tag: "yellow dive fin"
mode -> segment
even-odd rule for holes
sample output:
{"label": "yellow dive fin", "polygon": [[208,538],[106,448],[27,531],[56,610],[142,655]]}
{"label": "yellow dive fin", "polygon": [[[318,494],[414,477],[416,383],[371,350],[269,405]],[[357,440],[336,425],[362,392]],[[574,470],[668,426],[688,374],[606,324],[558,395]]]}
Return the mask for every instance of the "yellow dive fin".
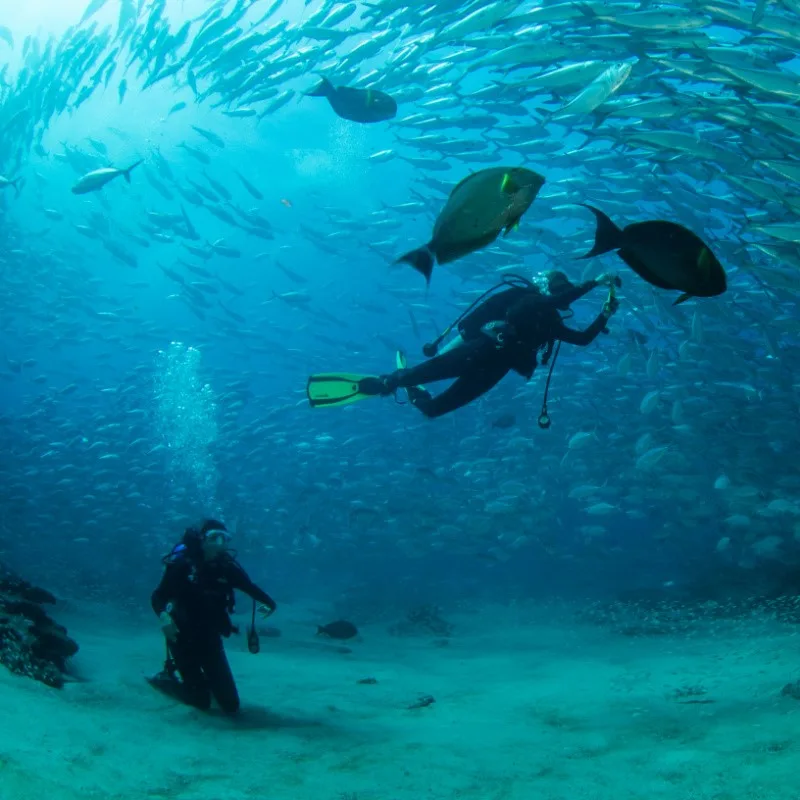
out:
{"label": "yellow dive fin", "polygon": [[[407,369],[407,358],[404,352],[399,349],[396,353],[396,369]],[[426,391],[425,387],[421,385],[415,387],[422,391]]]}
{"label": "yellow dive fin", "polygon": [[[310,376],[307,383],[307,396],[311,407],[340,406],[377,396],[377,391],[367,392],[362,391],[362,381],[371,377],[344,373],[325,373]],[[371,380],[378,382],[377,377]]]}

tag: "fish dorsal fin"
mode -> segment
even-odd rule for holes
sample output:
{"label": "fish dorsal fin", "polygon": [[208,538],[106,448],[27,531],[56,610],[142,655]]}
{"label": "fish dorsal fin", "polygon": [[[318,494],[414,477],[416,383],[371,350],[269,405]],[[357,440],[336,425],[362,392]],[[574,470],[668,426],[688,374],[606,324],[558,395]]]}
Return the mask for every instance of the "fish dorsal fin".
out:
{"label": "fish dorsal fin", "polygon": [[451,192],[451,196],[454,195],[481,174],[480,172],[474,172],[462,179],[454,188]]}

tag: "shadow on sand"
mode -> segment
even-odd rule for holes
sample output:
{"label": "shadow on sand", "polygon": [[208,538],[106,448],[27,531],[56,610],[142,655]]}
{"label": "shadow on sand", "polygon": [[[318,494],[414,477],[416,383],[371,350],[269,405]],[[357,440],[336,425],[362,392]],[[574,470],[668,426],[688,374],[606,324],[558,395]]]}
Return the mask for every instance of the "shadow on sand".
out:
{"label": "shadow on sand", "polygon": [[217,727],[223,726],[239,730],[302,730],[306,732],[323,736],[340,734],[341,730],[317,718],[297,715],[281,714],[260,706],[247,705],[242,707],[238,713],[232,715],[215,708],[202,713]]}

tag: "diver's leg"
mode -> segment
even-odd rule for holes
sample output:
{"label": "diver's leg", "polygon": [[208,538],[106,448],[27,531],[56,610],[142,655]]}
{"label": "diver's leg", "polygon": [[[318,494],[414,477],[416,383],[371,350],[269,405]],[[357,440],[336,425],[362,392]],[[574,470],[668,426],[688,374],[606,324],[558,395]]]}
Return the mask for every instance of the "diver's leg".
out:
{"label": "diver's leg", "polygon": [[203,672],[203,649],[197,641],[179,635],[175,642],[169,642],[169,650],[177,670],[180,675],[181,681],[175,681],[175,685],[169,693],[186,704],[205,710],[210,709],[211,697],[208,682]]}
{"label": "diver's leg", "polygon": [[498,383],[509,371],[510,367],[501,361],[478,369],[473,369],[456,380],[453,384],[440,394],[434,397],[430,395],[427,391],[413,388],[408,390],[410,402],[428,418],[433,418],[441,416],[466,405],[486,393]]}
{"label": "diver's leg", "polygon": [[228,713],[234,713],[239,710],[240,702],[238,692],[225,652],[222,639],[218,636],[216,639],[207,643],[203,653],[203,669],[211,692],[222,710]]}
{"label": "diver's leg", "polygon": [[410,368],[398,370],[384,377],[392,391],[398,388],[407,388],[427,383],[457,378],[485,363],[490,363],[499,356],[495,345],[487,338],[482,338],[466,342],[453,349],[436,356]]}

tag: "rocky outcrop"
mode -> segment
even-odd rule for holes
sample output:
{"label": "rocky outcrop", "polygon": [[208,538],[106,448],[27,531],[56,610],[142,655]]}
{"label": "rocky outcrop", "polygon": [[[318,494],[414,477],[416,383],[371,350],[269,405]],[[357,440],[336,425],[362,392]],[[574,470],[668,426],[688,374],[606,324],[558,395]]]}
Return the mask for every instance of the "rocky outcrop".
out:
{"label": "rocky outcrop", "polygon": [[66,628],[52,620],[43,606],[55,603],[55,597],[48,592],[30,584],[0,565],[0,663],[16,674],[24,675],[53,687],[63,686],[67,660],[78,651],[78,644],[68,637]]}

